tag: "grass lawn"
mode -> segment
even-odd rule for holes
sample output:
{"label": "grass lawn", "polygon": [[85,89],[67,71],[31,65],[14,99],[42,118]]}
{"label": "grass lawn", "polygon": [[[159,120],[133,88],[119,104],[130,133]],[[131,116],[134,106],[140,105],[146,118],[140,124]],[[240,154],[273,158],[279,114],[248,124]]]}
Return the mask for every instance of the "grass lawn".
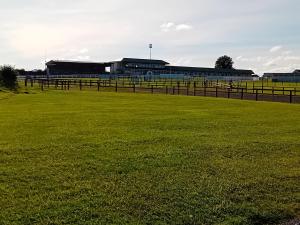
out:
{"label": "grass lawn", "polygon": [[50,91],[49,92],[29,94],[14,94],[0,93],[0,224],[223,224],[276,224],[285,219],[300,216],[300,105],[195,97],[140,94],[83,92],[75,91],[68,92]]}
{"label": "grass lawn", "polygon": [[284,88],[286,90],[297,90],[299,93],[300,87],[300,82],[273,82],[269,80],[270,81],[263,80],[265,81],[259,80],[261,81],[248,81],[238,82],[234,82],[234,84],[241,87],[246,87],[246,85],[249,89],[253,87],[253,86],[256,88],[262,88],[262,87],[270,89],[274,88],[275,90]]}

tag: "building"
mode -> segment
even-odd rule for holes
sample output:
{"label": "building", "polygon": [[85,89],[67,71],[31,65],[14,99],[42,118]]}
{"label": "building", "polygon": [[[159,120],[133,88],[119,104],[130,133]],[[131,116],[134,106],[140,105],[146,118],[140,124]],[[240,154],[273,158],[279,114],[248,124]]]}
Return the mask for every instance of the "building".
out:
{"label": "building", "polygon": [[47,74],[48,76],[59,75],[94,75],[99,76],[99,74],[105,74],[107,69],[105,68],[110,67],[110,63],[87,62],[73,61],[66,61],[52,60],[46,63],[47,69]]}
{"label": "building", "polygon": [[172,66],[168,62],[161,60],[127,58],[123,58],[122,60],[118,61],[103,63],[84,62],[64,61],[51,61],[46,63],[47,69],[47,73],[49,76],[60,75],[102,75],[107,74],[106,70],[110,70],[110,75],[124,76],[152,78],[160,77],[165,78],[202,77],[206,79],[217,80],[253,80],[252,75],[255,73],[251,70],[227,69],[204,68],[202,67],[194,67]]}
{"label": "building", "polygon": [[165,73],[166,69],[166,65],[170,64],[169,63],[162,60],[158,60],[140,59],[128,58],[124,58],[120,61],[116,61],[111,63],[110,73],[115,74],[137,75],[159,75]]}
{"label": "building", "polygon": [[256,74],[252,75],[253,82],[254,81],[259,81],[260,79],[260,77]]}
{"label": "building", "polygon": [[263,77],[267,79],[272,79],[273,82],[300,82],[300,70],[295,70],[294,72],[290,73],[265,73]]}
{"label": "building", "polygon": [[123,74],[137,76],[159,76],[166,77],[166,75],[170,75],[167,77],[199,76],[203,77],[207,79],[218,80],[253,80],[252,75],[255,73],[251,70],[225,69],[206,68],[200,67],[193,67],[173,66],[166,62],[162,60],[136,59],[132,58],[125,58],[120,61],[116,61],[111,63],[111,67],[110,72],[113,74]]}

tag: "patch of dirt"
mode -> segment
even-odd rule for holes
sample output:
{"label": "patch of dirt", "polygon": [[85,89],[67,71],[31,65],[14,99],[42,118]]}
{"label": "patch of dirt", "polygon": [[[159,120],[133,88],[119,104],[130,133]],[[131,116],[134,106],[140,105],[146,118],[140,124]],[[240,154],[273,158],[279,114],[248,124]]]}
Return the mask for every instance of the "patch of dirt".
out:
{"label": "patch of dirt", "polygon": [[300,218],[296,219],[295,219],[279,224],[282,225],[300,225]]}

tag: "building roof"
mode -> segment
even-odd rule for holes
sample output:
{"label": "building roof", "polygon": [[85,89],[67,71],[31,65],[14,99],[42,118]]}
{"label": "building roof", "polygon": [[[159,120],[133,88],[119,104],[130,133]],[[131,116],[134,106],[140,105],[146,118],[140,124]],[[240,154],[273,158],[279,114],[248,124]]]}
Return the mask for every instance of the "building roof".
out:
{"label": "building roof", "polygon": [[264,77],[299,77],[300,75],[300,73],[268,73],[264,74]]}
{"label": "building roof", "polygon": [[165,65],[169,64],[168,62],[161,60],[149,59],[145,59],[129,58],[123,58],[121,61],[121,62],[126,63],[139,63],[154,64],[158,64]]}
{"label": "building roof", "polygon": [[196,67],[192,67],[174,66],[167,66],[167,68],[172,69],[179,71],[181,70],[183,71],[187,71],[204,72],[211,72],[228,73],[232,73],[245,74],[249,74],[251,75],[255,73],[251,70],[232,69],[218,69],[214,68]]}
{"label": "building roof", "polygon": [[46,63],[47,66],[61,64],[83,64],[88,65],[86,64],[91,65],[110,65],[111,63],[98,62],[86,61],[80,61],[64,60],[51,60]]}
{"label": "building roof", "polygon": [[274,77],[289,76],[298,76],[296,77],[300,76],[300,70],[296,70],[292,73],[266,73],[265,72],[264,77]]}

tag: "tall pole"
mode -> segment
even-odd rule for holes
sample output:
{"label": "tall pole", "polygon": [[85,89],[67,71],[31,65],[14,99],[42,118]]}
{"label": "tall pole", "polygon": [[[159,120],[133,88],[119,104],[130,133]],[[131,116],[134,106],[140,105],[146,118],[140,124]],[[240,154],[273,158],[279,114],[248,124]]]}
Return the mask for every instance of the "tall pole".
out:
{"label": "tall pole", "polygon": [[151,44],[149,44],[150,54],[150,61],[152,58],[152,51],[153,45]]}

